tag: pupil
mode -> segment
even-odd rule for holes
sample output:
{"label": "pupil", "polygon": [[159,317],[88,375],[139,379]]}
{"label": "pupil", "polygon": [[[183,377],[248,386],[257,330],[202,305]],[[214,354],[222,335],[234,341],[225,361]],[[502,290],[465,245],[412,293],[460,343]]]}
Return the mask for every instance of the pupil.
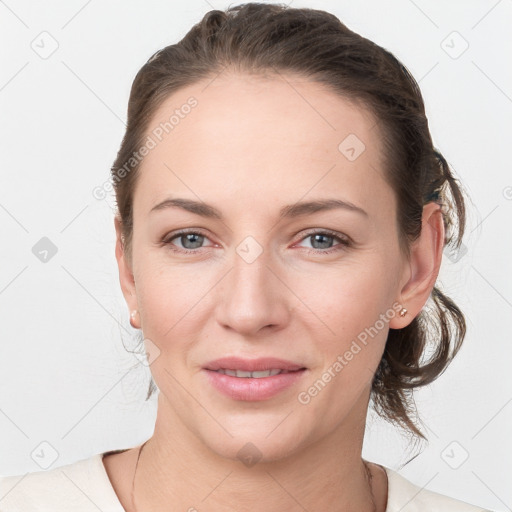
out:
{"label": "pupil", "polygon": [[[317,247],[315,247],[315,243],[318,241],[317,237],[324,240],[324,244],[326,239],[330,239],[332,238],[331,236],[327,236],[320,234],[317,234],[313,235],[313,244],[312,244],[314,248],[330,248],[330,244],[327,244],[327,246]],[[320,243],[322,243],[321,239],[320,241]]]}
{"label": "pupil", "polygon": [[[182,241],[183,245],[186,249],[193,249],[201,247],[203,236],[198,234],[190,233],[191,234],[186,234],[181,237]],[[193,247],[187,246],[187,245],[187,242],[192,242]],[[196,240],[195,241],[190,239],[190,237],[194,238],[195,236]],[[186,243],[183,243],[185,241]]]}

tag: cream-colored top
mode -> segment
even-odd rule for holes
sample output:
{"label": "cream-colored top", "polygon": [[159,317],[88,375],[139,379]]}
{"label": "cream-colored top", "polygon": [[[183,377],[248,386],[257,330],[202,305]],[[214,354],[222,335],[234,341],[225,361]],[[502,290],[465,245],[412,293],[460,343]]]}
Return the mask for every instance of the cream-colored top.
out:
{"label": "cream-colored top", "polygon": [[[102,459],[104,454],[98,454],[89,458],[53,469],[0,478],[0,512],[125,512],[111,484]],[[412,483],[390,468],[384,467],[388,477],[388,500],[386,512],[490,512],[490,511],[422,488]],[[198,510],[205,508],[198,505]]]}

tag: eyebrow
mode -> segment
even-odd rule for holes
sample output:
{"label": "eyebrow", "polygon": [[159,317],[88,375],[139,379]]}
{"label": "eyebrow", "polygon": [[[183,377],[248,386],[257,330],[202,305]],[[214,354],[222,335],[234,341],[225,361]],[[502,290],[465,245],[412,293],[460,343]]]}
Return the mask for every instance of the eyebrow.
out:
{"label": "eyebrow", "polygon": [[[348,201],[337,199],[318,199],[320,200],[298,202],[294,204],[285,206],[280,211],[279,218],[293,218],[312,214],[323,211],[327,211],[340,208],[358,213],[368,218],[368,212]],[[203,217],[223,220],[223,215],[218,209],[206,203],[189,199],[181,198],[168,198],[163,201],[153,206],[150,212],[159,211],[171,208],[180,208]]]}

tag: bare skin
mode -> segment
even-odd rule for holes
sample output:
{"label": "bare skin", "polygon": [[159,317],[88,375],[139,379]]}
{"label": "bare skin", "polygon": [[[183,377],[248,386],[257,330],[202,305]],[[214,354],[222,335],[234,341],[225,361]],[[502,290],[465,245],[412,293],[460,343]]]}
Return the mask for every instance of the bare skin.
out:
{"label": "bare skin", "polygon": [[[318,84],[290,74],[265,78],[224,73],[216,79],[189,86],[167,98],[150,122],[155,128],[193,95],[199,102],[144,159],[134,195],[134,230],[131,256],[123,250],[119,220],[115,222],[120,283],[129,311],[139,310],[134,323],[160,352],[149,368],[160,391],[155,432],[144,448],[137,467],[134,507],[130,495],[138,448],[104,458],[105,467],[123,507],[129,512],[187,510],[272,512],[286,510],[373,511],[372,494],[378,512],[386,510],[387,482],[383,467],[370,463],[373,480],[369,489],[361,453],[372,378],[381,358],[389,328],[400,329],[418,315],[431,293],[441,264],[444,232],[439,206],[431,202],[424,207],[422,234],[412,247],[409,260],[399,251],[394,192],[384,179],[380,127],[370,113]],[[225,354],[251,358],[270,356],[290,360],[307,368],[299,383],[262,402],[230,399],[213,388],[205,377],[204,364]],[[291,218],[280,218],[280,208],[302,201],[333,198],[349,201],[365,211],[366,215],[342,207]],[[224,219],[209,218],[175,207],[151,212],[152,207],[171,196],[209,203],[222,213]],[[377,333],[333,376],[333,364],[367,328],[380,325]],[[351,133],[366,145],[364,151],[352,162],[337,147]],[[264,251],[249,264],[235,249],[250,235]],[[262,459],[249,468],[243,465],[236,454],[248,442],[257,447]],[[353,241],[347,248],[325,233],[329,247],[315,245],[312,229],[319,233],[331,230]],[[298,399],[330,369],[331,378],[326,386],[306,403]],[[181,228],[193,228],[200,243],[174,234]],[[406,317],[398,316],[397,304],[408,309]],[[387,321],[376,324],[385,313]]]}
{"label": "bare skin", "polygon": [[[131,498],[131,490],[140,445],[121,453],[107,455],[103,459],[103,463],[112,484],[124,509],[128,512],[136,512],[132,505]],[[387,477],[384,468],[377,464],[371,462],[367,462],[372,476],[372,490],[378,512],[385,511],[387,503]]]}

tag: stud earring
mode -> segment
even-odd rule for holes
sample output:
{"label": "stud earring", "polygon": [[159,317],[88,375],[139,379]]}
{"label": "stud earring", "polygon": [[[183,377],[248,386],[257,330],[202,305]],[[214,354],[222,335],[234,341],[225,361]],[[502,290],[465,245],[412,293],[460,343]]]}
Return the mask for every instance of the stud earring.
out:
{"label": "stud earring", "polygon": [[136,309],[132,311],[130,315],[130,323],[132,327],[137,329],[138,327],[135,325],[134,324],[135,317],[136,317],[138,313],[138,309],[137,311]]}
{"label": "stud earring", "polygon": [[407,314],[407,310],[406,308],[402,308],[399,313],[400,316],[403,317]]}

